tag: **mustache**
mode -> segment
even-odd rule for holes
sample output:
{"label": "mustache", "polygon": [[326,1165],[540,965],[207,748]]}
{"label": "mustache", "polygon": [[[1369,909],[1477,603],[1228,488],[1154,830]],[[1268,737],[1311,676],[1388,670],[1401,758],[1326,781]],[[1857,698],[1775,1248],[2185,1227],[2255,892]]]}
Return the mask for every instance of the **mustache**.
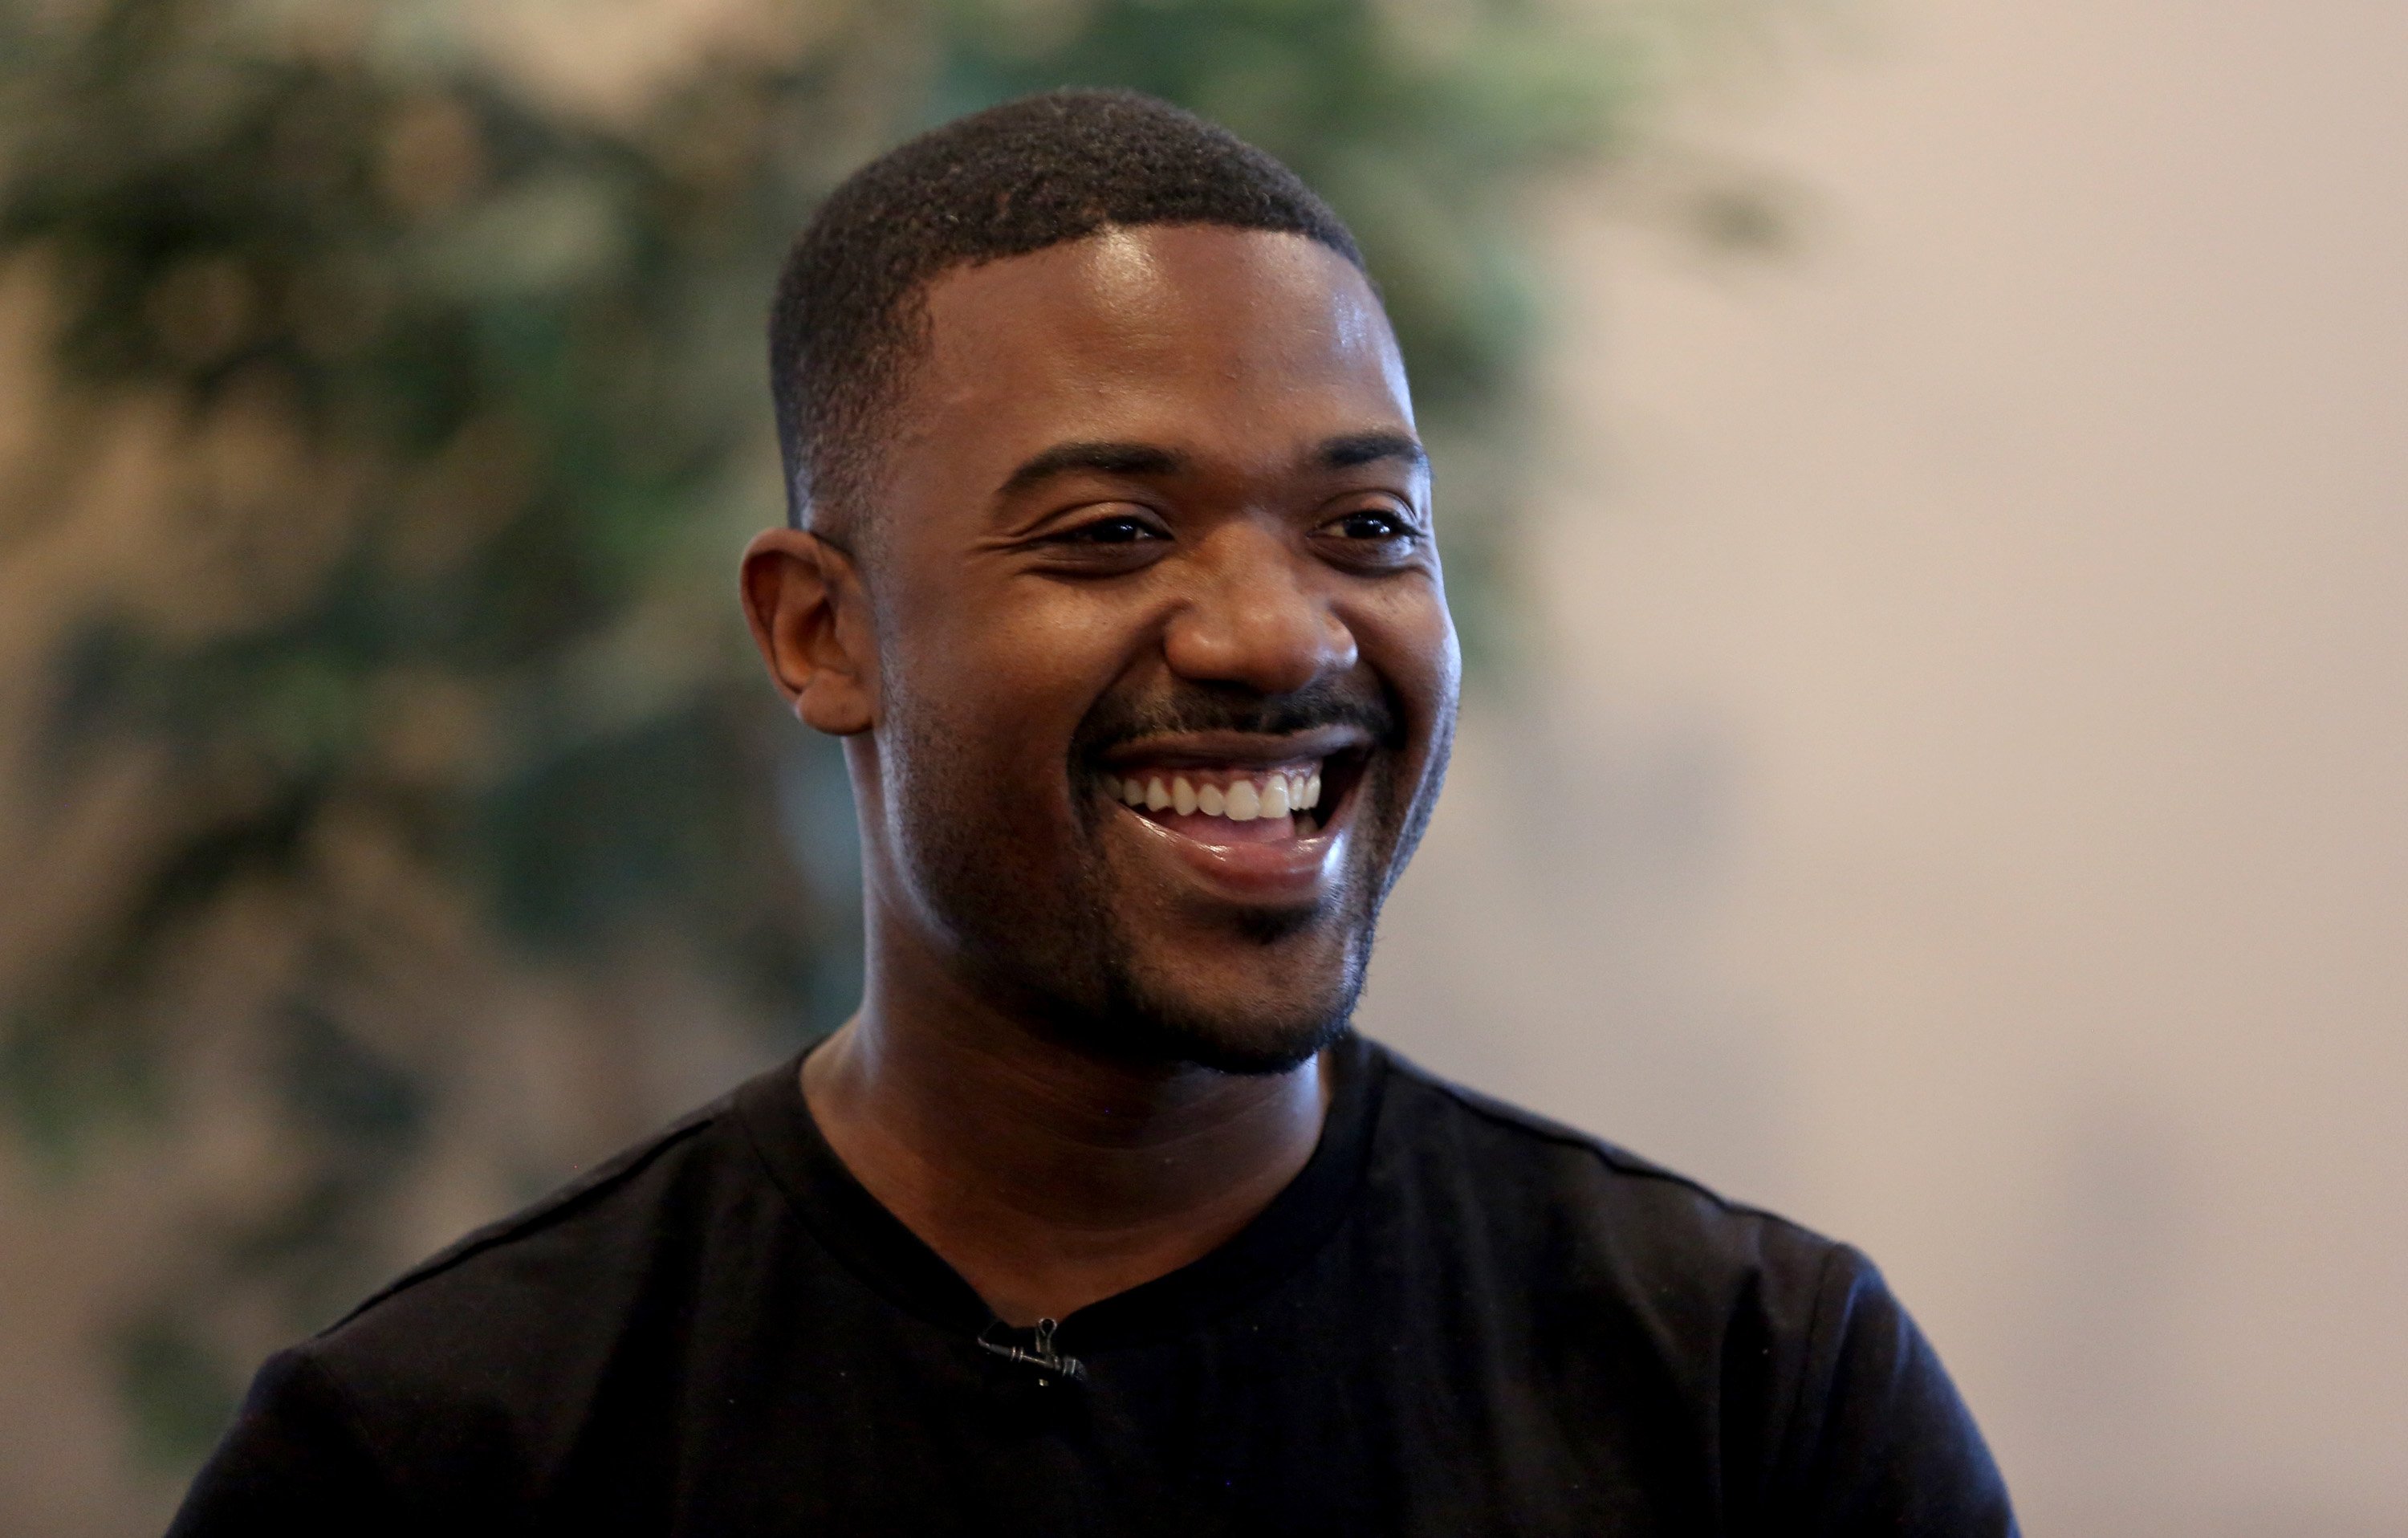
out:
{"label": "mustache", "polygon": [[1082,723],[1073,740],[1074,756],[1086,762],[1124,742],[1161,735],[1216,731],[1281,736],[1331,726],[1358,727],[1383,748],[1401,745],[1402,726],[1398,712],[1383,691],[1367,679],[1341,677],[1318,680],[1297,691],[1270,696],[1240,684],[1202,683],[1179,684],[1170,692],[1138,699],[1111,694],[1097,701]]}

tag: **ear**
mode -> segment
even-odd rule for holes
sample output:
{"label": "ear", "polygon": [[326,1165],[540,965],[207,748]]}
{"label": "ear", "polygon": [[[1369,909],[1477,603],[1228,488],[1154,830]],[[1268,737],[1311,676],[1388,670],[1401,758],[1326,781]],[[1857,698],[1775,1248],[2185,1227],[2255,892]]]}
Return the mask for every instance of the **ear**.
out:
{"label": "ear", "polygon": [[875,719],[874,655],[865,592],[852,560],[836,546],[808,531],[776,527],[755,537],[744,553],[740,576],[741,597],[752,634],[773,680],[804,723],[830,735],[853,735],[869,729]]}

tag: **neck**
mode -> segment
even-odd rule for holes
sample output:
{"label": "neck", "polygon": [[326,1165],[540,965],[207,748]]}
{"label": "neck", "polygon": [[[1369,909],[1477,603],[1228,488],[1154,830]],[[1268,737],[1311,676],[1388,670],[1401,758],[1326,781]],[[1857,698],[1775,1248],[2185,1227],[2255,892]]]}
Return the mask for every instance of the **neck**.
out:
{"label": "neck", "polygon": [[961,1274],[1005,1321],[1021,1326],[1067,1314],[1190,1263],[1228,1240],[1267,1205],[1310,1159],[1327,1105],[1327,1080],[1317,1058],[1280,1075],[1232,1075],[1187,1066],[1110,1062],[1063,1045],[952,980],[932,956],[909,966],[873,965],[863,1011],[805,1061],[802,1087],[812,1114],[840,1160],[880,1201]]}

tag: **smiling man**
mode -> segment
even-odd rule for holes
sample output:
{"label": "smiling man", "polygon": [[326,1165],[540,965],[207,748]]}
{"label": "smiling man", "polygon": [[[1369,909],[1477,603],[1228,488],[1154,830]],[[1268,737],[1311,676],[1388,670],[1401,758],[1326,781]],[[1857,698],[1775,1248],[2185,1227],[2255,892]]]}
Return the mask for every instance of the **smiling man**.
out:
{"label": "smiling man", "polygon": [[2014,1531],[1998,1475],[1933,1354],[1860,1255],[1585,1138],[1437,1081],[1348,1031],[1379,909],[1425,825],[1443,777],[1459,674],[1432,530],[1431,487],[1395,340],[1344,226],[1284,168],[1213,127],[1141,96],[1068,92],[1018,102],[938,129],[864,169],[831,198],[790,258],[771,330],[793,516],[746,553],[742,596],[769,673],[805,724],[844,738],[864,841],[868,968],[863,1007],[834,1037],[529,1211],[471,1237],[268,1366],[178,1522],[184,1532],[1980,1534]]}

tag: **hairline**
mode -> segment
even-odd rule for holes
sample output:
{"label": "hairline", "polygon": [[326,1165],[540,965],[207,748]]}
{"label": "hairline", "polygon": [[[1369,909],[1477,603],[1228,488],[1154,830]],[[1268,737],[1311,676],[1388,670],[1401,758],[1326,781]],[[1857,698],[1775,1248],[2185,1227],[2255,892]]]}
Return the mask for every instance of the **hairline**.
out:
{"label": "hairline", "polygon": [[[883,449],[894,435],[882,429],[906,403],[916,370],[927,361],[934,338],[929,298],[939,284],[954,274],[1044,254],[1126,231],[1151,229],[1225,230],[1235,234],[1299,239],[1337,256],[1363,279],[1374,306],[1385,312],[1383,299],[1359,253],[1310,230],[1213,219],[1106,221],[1077,234],[1025,250],[956,256],[940,263],[900,292],[886,311],[896,347],[862,402],[854,432],[867,441],[856,445],[855,475],[842,478],[854,483],[841,488],[851,498],[866,499],[882,471]],[[809,452],[788,476],[788,526],[809,532],[855,557],[867,553],[869,528],[876,521],[866,508],[837,509],[832,518],[820,515],[825,498],[805,494],[799,482],[807,480],[819,453]]]}

